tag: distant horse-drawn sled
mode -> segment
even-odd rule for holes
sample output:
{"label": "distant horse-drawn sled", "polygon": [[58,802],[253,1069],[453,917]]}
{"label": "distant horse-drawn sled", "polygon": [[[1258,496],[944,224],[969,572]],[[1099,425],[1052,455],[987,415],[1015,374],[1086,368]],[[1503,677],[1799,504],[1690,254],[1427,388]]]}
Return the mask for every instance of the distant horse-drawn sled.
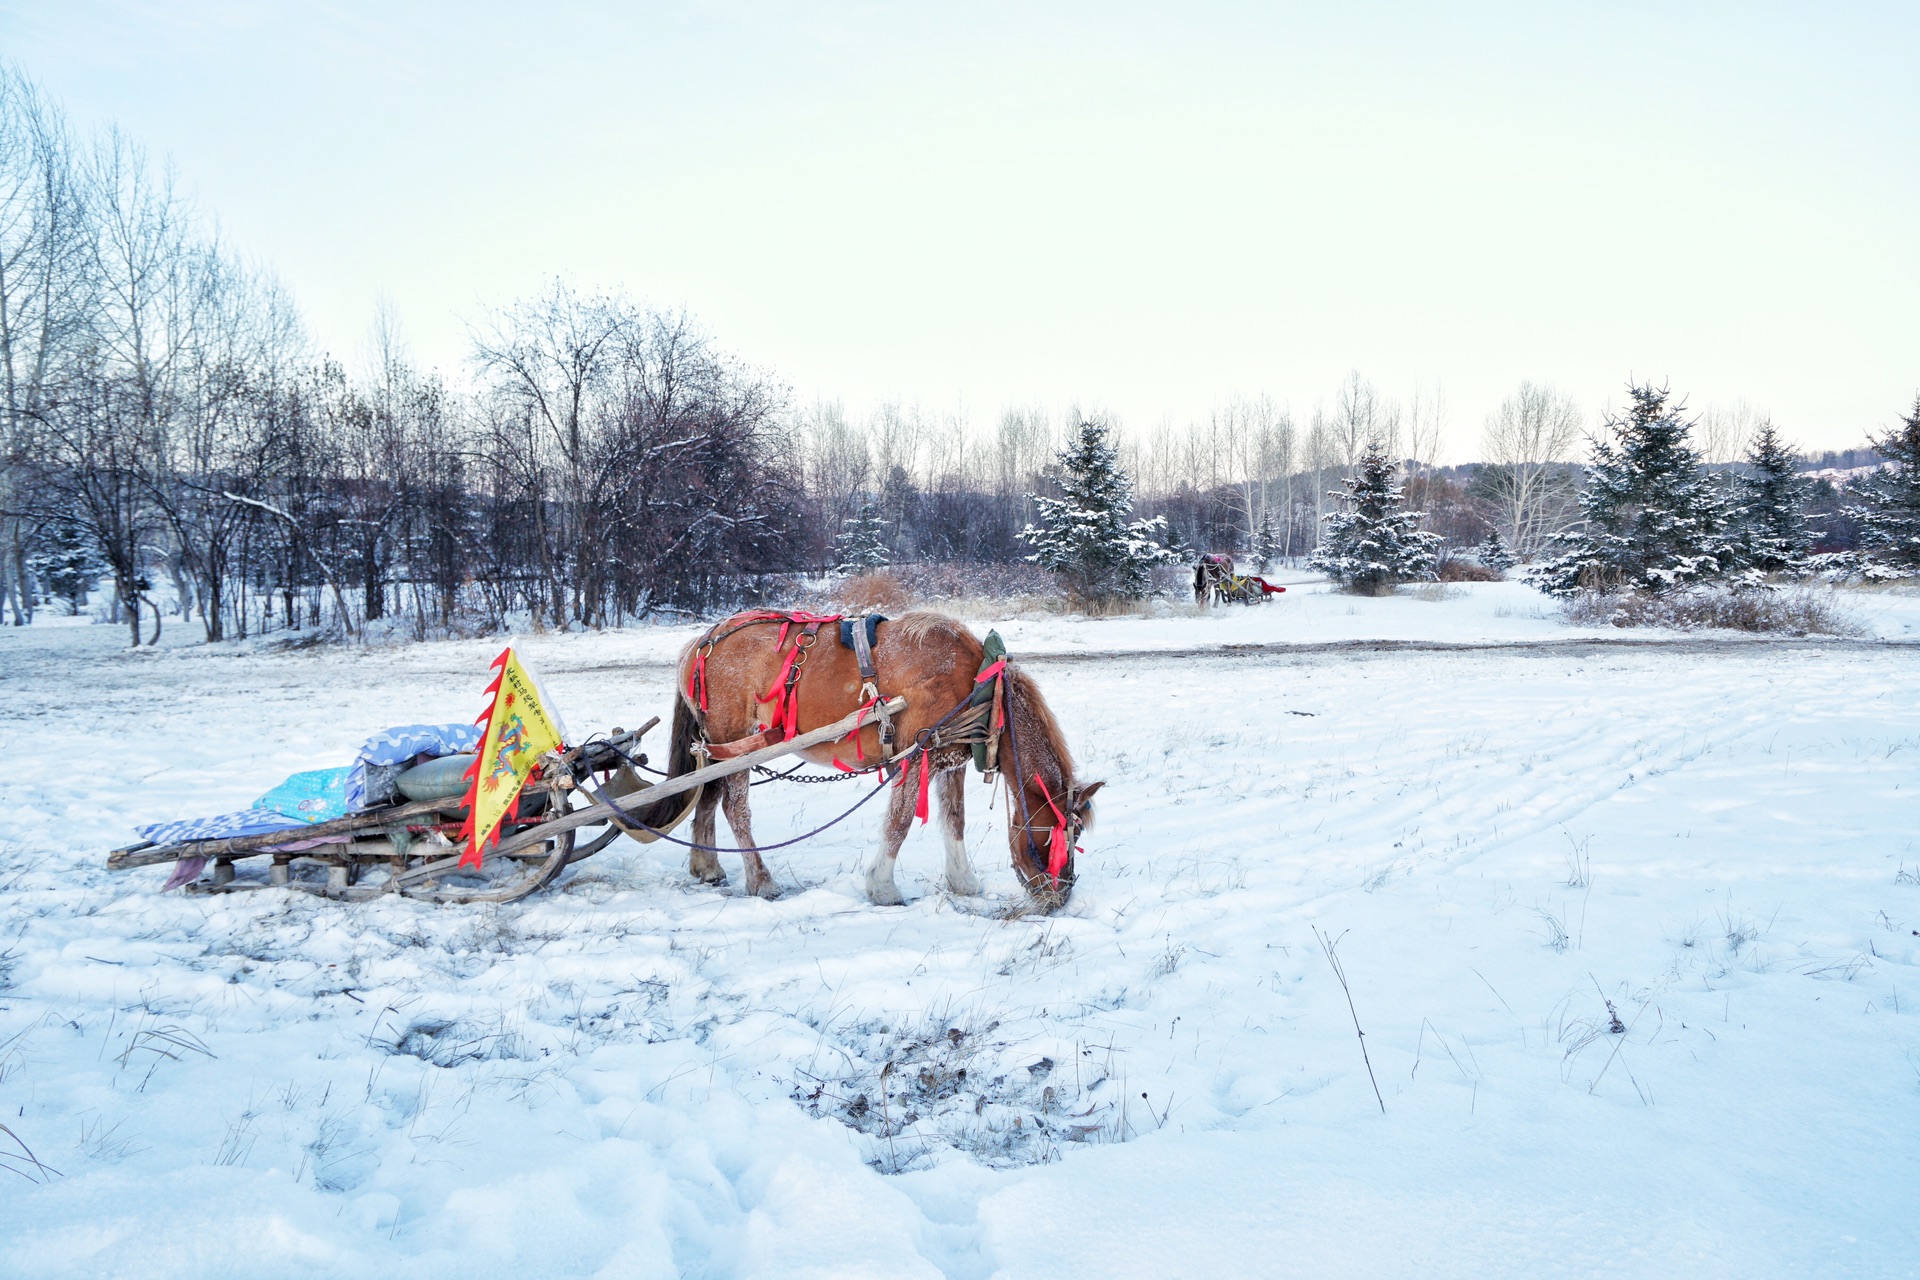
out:
{"label": "distant horse-drawn sled", "polygon": [[1262,576],[1237,574],[1232,556],[1221,554],[1202,555],[1194,568],[1194,593],[1196,605],[1204,607],[1212,603],[1238,603],[1250,605],[1264,602],[1268,596],[1285,593],[1285,587],[1273,584]]}
{"label": "distant horse-drawn sled", "polygon": [[[638,748],[659,721],[570,744],[553,704],[512,648],[499,655],[487,711],[475,725],[417,725],[387,730],[366,740],[350,766],[293,775],[245,811],[141,828],[142,842],[111,853],[110,870],[174,864],[166,887],[216,893],[277,887],[351,901],[396,895],[445,903],[511,902],[552,884],[570,866],[627,836],[644,844],[663,839],[690,849],[689,872],[704,883],[727,883],[719,853],[740,854],[748,893],[773,898],[780,893],[753,839],[749,801],[750,772],[788,779],[806,762],[833,770],[810,780],[866,776],[874,784],[817,835],[890,787],[878,852],[866,875],[866,892],[876,904],[899,904],[893,864],[913,820],[929,821],[929,795],[938,792],[949,890],[967,896],[981,891],[964,846],[964,778],[969,765],[1008,789],[1008,838],[1013,867],[1029,894],[1044,907],[1063,905],[1072,889],[1077,842],[1101,783],[1080,783],[1059,726],[1030,677],[1009,662],[996,633],[982,641],[954,619],[923,611],[894,620],[754,609],[717,623],[681,651],[665,769],[656,769]],[[738,847],[715,845],[715,811],[724,810]],[[235,863],[268,859],[265,878],[238,876]],[[691,840],[673,835],[691,817]],[[784,773],[768,766],[798,756]]]}

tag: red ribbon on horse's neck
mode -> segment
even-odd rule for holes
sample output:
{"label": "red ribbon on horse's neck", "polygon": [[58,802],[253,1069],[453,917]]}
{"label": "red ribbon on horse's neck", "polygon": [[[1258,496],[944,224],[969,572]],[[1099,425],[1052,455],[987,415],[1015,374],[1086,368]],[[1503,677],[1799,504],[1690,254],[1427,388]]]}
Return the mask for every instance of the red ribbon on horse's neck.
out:
{"label": "red ribbon on horse's neck", "polygon": [[1032,780],[1040,789],[1055,818],[1055,826],[1050,837],[1048,865],[1048,871],[1053,884],[1057,888],[1061,872],[1066,864],[1068,852],[1068,841],[1066,816],[1055,801],[1040,774],[1035,772]]}

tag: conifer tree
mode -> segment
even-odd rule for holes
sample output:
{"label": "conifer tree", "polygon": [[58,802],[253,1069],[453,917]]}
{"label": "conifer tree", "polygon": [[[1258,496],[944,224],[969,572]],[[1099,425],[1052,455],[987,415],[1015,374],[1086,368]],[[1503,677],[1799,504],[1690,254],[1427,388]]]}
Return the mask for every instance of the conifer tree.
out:
{"label": "conifer tree", "polygon": [[34,538],[35,548],[26,563],[34,578],[49,595],[67,601],[70,613],[76,614],[87,603],[88,594],[108,569],[105,559],[77,522],[61,517],[50,522]]}
{"label": "conifer tree", "polygon": [[846,519],[835,545],[835,568],[843,572],[862,573],[885,567],[890,563],[890,555],[884,539],[884,523],[870,502],[864,504],[858,514]]}
{"label": "conifer tree", "polygon": [[1416,528],[1424,513],[1404,510],[1404,492],[1395,479],[1395,468],[1377,443],[1370,443],[1354,477],[1344,482],[1347,492],[1330,494],[1348,502],[1348,510],[1326,514],[1323,540],[1307,562],[1349,589],[1367,594],[1384,594],[1401,582],[1434,580],[1438,535]]}
{"label": "conifer tree", "polygon": [[1729,534],[1726,506],[1705,474],[1689,439],[1690,424],[1680,417],[1680,406],[1669,406],[1667,389],[1632,385],[1631,404],[1625,417],[1610,417],[1606,425],[1612,436],[1595,441],[1580,498],[1583,524],[1554,540],[1565,551],[1543,563],[1529,576],[1549,594],[1572,595],[1584,590],[1638,589],[1656,593],[1715,579],[1739,565],[1737,541]]}
{"label": "conifer tree", "polygon": [[1874,448],[1890,463],[1854,486],[1862,501],[1854,511],[1864,524],[1862,540],[1871,560],[1870,569],[1902,577],[1920,571],[1920,397],[1916,398],[1913,412],[1902,419],[1900,426],[1872,441]]}
{"label": "conifer tree", "polygon": [[1056,573],[1070,595],[1089,601],[1144,598],[1150,590],[1150,569],[1175,557],[1160,541],[1166,530],[1165,518],[1132,521],[1133,483],[1120,467],[1107,426],[1083,421],[1069,446],[1059,456],[1061,497],[1032,497],[1041,517],[1038,525],[1030,524],[1020,534],[1036,551],[1026,559]]}
{"label": "conifer tree", "polygon": [[1271,506],[1263,511],[1251,545],[1256,572],[1264,574],[1268,571],[1280,547],[1279,539],[1273,524]]}
{"label": "conifer tree", "polygon": [[1483,566],[1496,572],[1504,573],[1514,565],[1515,561],[1510,549],[1502,538],[1497,527],[1492,527],[1486,539],[1478,550],[1478,559]]}
{"label": "conifer tree", "polygon": [[1763,572],[1794,571],[1804,563],[1810,544],[1805,512],[1809,485],[1795,470],[1795,456],[1769,421],[1761,425],[1745,458],[1750,470],[1738,477],[1738,517],[1743,562]]}

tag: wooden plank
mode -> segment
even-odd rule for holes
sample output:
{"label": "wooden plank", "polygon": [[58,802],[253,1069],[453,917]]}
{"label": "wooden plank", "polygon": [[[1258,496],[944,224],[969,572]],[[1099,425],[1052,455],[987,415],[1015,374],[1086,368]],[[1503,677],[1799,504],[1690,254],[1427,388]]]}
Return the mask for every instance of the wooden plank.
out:
{"label": "wooden plank", "polygon": [[107,869],[117,871],[193,857],[247,856],[271,850],[275,846],[327,836],[372,831],[412,818],[436,814],[447,807],[447,801],[417,801],[389,808],[363,812],[322,822],[261,834],[156,847],[133,847],[114,851],[108,858]]}

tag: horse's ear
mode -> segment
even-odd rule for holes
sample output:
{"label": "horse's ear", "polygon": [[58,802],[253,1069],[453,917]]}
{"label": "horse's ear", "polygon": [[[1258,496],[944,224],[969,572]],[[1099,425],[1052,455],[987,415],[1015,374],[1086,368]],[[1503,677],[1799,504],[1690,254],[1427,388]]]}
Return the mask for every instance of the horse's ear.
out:
{"label": "horse's ear", "polygon": [[1090,805],[1092,798],[1104,785],[1104,780],[1093,782],[1077,790],[1074,805],[1075,813],[1084,816],[1090,812]]}

